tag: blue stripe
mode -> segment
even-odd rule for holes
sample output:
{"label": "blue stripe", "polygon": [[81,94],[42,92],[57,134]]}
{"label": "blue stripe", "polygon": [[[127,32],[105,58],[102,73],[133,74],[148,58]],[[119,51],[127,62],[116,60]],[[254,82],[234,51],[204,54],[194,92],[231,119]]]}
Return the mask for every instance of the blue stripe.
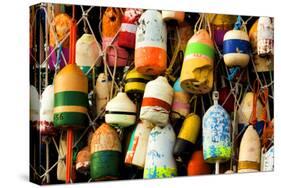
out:
{"label": "blue stripe", "polygon": [[239,53],[250,54],[250,45],[249,41],[237,39],[232,39],[228,40],[225,40],[223,43],[223,54],[234,53]]}

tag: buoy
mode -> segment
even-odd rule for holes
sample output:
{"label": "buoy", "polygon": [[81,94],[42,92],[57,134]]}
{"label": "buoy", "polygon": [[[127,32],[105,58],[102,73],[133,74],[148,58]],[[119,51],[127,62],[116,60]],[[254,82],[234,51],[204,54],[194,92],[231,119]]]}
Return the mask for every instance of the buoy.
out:
{"label": "buoy", "polygon": [[179,77],[174,84],[173,89],[174,90],[173,101],[171,109],[171,119],[174,120],[179,119],[183,117],[184,119],[189,113],[190,107],[189,103],[190,97],[190,95],[183,90],[180,85],[180,82]]}
{"label": "buoy", "polygon": [[[55,48],[57,44],[56,39],[60,42],[62,42],[62,48],[62,53],[67,63],[69,60],[69,37],[66,38],[63,42],[62,41],[66,36],[70,30],[71,24],[71,17],[65,13],[61,13],[57,15],[56,15],[50,26],[50,31],[49,48],[49,52],[52,52]],[[51,70],[55,70],[55,66],[57,61],[57,55],[54,50],[54,52],[51,55],[49,61],[49,67]],[[60,64],[60,68],[62,68],[65,66],[65,62],[63,60],[62,54],[60,58],[62,60]]]}
{"label": "buoy", "polygon": [[53,85],[48,85],[43,92],[41,97],[40,116],[40,122],[39,131],[41,135],[50,135],[52,136],[56,134],[56,130],[54,127],[53,121],[54,119],[54,112],[53,114],[54,108],[54,89]]}
{"label": "buoy", "polygon": [[132,94],[136,93],[139,94],[143,94],[145,89],[146,83],[152,80],[152,77],[147,75],[142,74],[137,71],[135,70],[137,69],[131,69],[126,76],[125,83],[125,92],[128,94]]}
{"label": "buoy", "polygon": [[204,94],[210,92],[213,86],[213,71],[214,49],[213,42],[209,35],[207,31],[203,29],[201,29],[191,37],[187,44],[184,57],[184,61],[182,67],[180,78],[181,86],[186,92],[197,94]]}
{"label": "buoy", "polygon": [[169,118],[169,115],[173,98],[173,88],[169,85],[168,81],[165,77],[161,76],[159,76],[154,80],[148,82],[145,88],[144,96],[143,97],[142,104],[140,112],[140,119],[149,121],[154,124],[160,126],[166,126],[168,122]]}
{"label": "buoy", "polygon": [[184,21],[185,16],[185,12],[179,11],[164,11],[163,9],[162,13],[162,17],[164,21],[175,20],[179,22],[179,23]]}
{"label": "buoy", "polygon": [[192,155],[190,160],[188,161],[187,168],[187,175],[190,176],[200,175],[211,174],[211,169],[208,163],[205,162],[203,156],[203,151],[201,150],[196,150],[198,151],[194,151]]}
{"label": "buoy", "polygon": [[261,17],[258,19],[257,34],[257,49],[258,55],[262,56],[273,55],[274,53],[274,30],[273,19],[269,17]]}
{"label": "buoy", "polygon": [[121,29],[119,34],[118,37],[118,45],[121,47],[133,49],[135,48],[135,43],[136,33],[138,22],[139,19],[143,11],[144,10],[140,9],[126,8],[126,9],[123,16],[122,17]]}
{"label": "buoy", "polygon": [[78,152],[76,160],[76,171],[77,171],[82,174],[87,174],[89,169],[90,163],[90,147],[88,146],[84,147],[83,149]]}
{"label": "buoy", "polygon": [[135,59],[134,57],[135,62],[135,66],[137,71],[143,74],[150,75],[160,75],[166,70],[167,66],[167,31],[165,22],[162,19],[161,13],[155,10],[146,10],[141,16],[139,20],[140,25],[139,23],[136,34]]}
{"label": "buoy", "polygon": [[175,134],[171,125],[169,124],[163,128],[156,126],[154,127],[150,133],[148,142],[146,158],[143,178],[145,179],[162,178],[171,177],[175,177],[177,174],[177,169],[175,160],[173,156],[173,149],[175,142]]}
{"label": "buoy", "polygon": [[173,150],[173,154],[178,157],[185,158],[185,159],[189,157],[193,151],[194,151],[196,142],[198,137],[201,126],[201,120],[199,116],[194,113],[192,113],[187,115],[185,120],[184,121],[176,140],[176,142]]}
{"label": "buoy", "polygon": [[243,68],[247,66],[249,62],[250,58],[250,47],[249,38],[248,34],[244,31],[240,30],[230,30],[224,35],[223,50],[223,56],[226,66],[231,67],[239,67]]}
{"label": "buoy", "polygon": [[254,129],[253,125],[249,125],[242,138],[240,145],[239,154],[238,169],[238,173],[247,172],[256,172],[260,170],[260,161],[261,149],[261,145],[257,131]]}
{"label": "buoy", "polygon": [[91,178],[94,180],[101,180],[118,179],[120,175],[121,149],[121,144],[117,133],[114,128],[110,127],[108,124],[104,123],[94,132],[94,134],[92,137],[90,149],[91,155],[91,165],[90,163]]}
{"label": "buoy", "polygon": [[266,151],[267,150],[262,150],[261,161],[261,171],[263,172],[274,171],[274,145],[272,146]]}
{"label": "buoy", "polygon": [[146,155],[147,147],[148,143],[149,135],[151,131],[154,126],[150,122],[143,120],[145,121],[140,121],[137,125],[131,136],[131,137],[128,149],[126,155],[125,160],[125,164],[132,165],[134,165],[140,168],[144,168]]}
{"label": "buoy", "polygon": [[[97,65],[97,62],[96,62],[99,56],[99,49],[98,44],[95,38],[92,34],[87,34],[85,33],[77,40],[76,45],[76,63],[80,68],[83,72],[85,74],[88,72],[91,67],[92,66],[96,63]],[[92,78],[92,74],[89,73],[88,76],[89,80],[90,79]]]}
{"label": "buoy", "polygon": [[104,73],[100,73],[98,76],[96,83],[95,91],[96,97],[96,108],[97,114],[100,114],[103,109],[105,109],[108,99],[109,101],[110,96],[110,92],[112,84],[112,81],[109,81]]}
{"label": "buoy", "polygon": [[121,128],[133,125],[135,123],[136,119],[136,106],[129,98],[126,93],[122,92],[119,92],[116,97],[115,97],[108,102],[106,106],[105,117],[105,122],[113,126],[116,126]]}
{"label": "buoy", "polygon": [[33,127],[34,126],[35,126],[39,120],[39,114],[40,104],[39,95],[37,89],[32,85],[30,85],[30,121]]}

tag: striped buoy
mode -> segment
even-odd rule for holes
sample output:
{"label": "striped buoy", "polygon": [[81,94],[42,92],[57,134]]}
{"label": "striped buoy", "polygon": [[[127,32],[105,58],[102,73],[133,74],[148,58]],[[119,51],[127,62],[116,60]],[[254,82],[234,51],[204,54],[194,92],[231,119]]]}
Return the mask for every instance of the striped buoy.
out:
{"label": "striped buoy", "polygon": [[187,92],[197,94],[204,94],[210,92],[213,86],[213,73],[214,49],[213,42],[210,36],[206,30],[202,29],[195,33],[188,42],[186,48],[180,77],[181,87]]}
{"label": "striped buoy", "polygon": [[136,34],[135,58],[135,66],[137,71],[143,74],[152,75],[160,75],[166,70],[167,66],[167,32],[166,25],[162,19],[161,13],[155,10],[146,10],[139,19],[139,23]]}
{"label": "striped buoy", "polygon": [[185,119],[178,135],[176,141],[173,151],[174,155],[182,158],[186,158],[190,156],[190,154],[194,151],[196,142],[198,137],[201,126],[201,120],[199,116],[194,113],[192,113],[187,115],[186,119]]}
{"label": "striped buoy", "polygon": [[274,145],[272,146],[267,150],[262,150],[261,159],[261,171],[263,172],[274,171]]}
{"label": "striped buoy", "polygon": [[256,172],[260,170],[260,161],[261,149],[261,145],[258,133],[257,132],[252,125],[249,125],[242,138],[240,145],[239,154],[238,169],[238,173],[247,172]]}
{"label": "striped buoy", "polygon": [[39,95],[36,88],[32,85],[30,85],[30,121],[32,125],[36,125],[39,120],[39,112],[40,104]]}
{"label": "striped buoy", "polygon": [[85,147],[81,150],[78,152],[76,160],[76,166],[75,164],[76,171],[77,171],[82,174],[87,174],[89,170],[90,162],[90,148],[91,147],[87,146]]}
{"label": "striped buoy", "polygon": [[134,124],[136,120],[136,106],[129,98],[126,93],[122,92],[119,92],[116,96],[107,103],[106,108],[105,115],[105,119],[106,123],[111,124],[109,125],[120,127],[120,128],[130,126]]}
{"label": "striped buoy", "polygon": [[185,12],[179,11],[164,11],[163,9],[162,13],[162,17],[164,21],[175,20],[179,22],[183,22],[185,17]]}
{"label": "striped buoy", "polygon": [[223,50],[223,56],[226,66],[230,67],[234,67],[236,66],[244,68],[248,65],[250,58],[250,47],[249,38],[248,34],[244,31],[240,30],[230,30],[224,35]]}
{"label": "striped buoy", "polygon": [[169,118],[169,115],[173,98],[173,88],[169,85],[168,81],[165,77],[161,76],[159,76],[154,80],[148,82],[145,88],[144,96],[143,97],[142,104],[140,112],[140,119],[149,121],[154,124],[160,126],[166,126],[168,122]]}
{"label": "striped buoy", "polygon": [[136,33],[138,21],[143,11],[144,10],[140,9],[127,8],[125,11],[123,16],[122,17],[121,29],[119,34],[118,37],[118,45],[121,47],[133,49],[135,48],[135,43]]}
{"label": "striped buoy", "polygon": [[149,122],[144,120],[145,121],[140,121],[137,125],[131,136],[131,137],[128,149],[126,155],[125,160],[125,164],[132,165],[134,165],[140,168],[144,168],[145,161],[147,148],[148,143],[149,135],[154,125]]}
{"label": "striped buoy", "polygon": [[91,178],[94,180],[99,180],[118,179],[120,175],[121,149],[121,144],[117,133],[114,128],[110,127],[108,124],[104,123],[94,132],[94,134],[92,137],[90,148],[91,156],[91,162],[90,166]]}
{"label": "striped buoy", "polygon": [[143,178],[146,179],[160,178],[173,177],[177,176],[177,169],[175,160],[173,156],[173,149],[175,141],[175,134],[171,125],[169,124],[163,128],[161,128],[157,126],[154,127],[150,133],[149,138],[145,163],[144,173]]}
{"label": "striped buoy", "polygon": [[87,115],[88,99],[88,83],[87,78],[76,64],[68,64],[55,76],[54,81],[54,126],[63,128],[68,126],[77,127],[85,126],[88,119]]}
{"label": "striped buoy", "polygon": [[208,163],[205,162],[203,156],[203,151],[201,150],[196,150],[198,151],[194,151],[192,155],[190,160],[188,161],[187,168],[187,175],[190,176],[200,175],[211,174],[211,169]]}
{"label": "striped buoy", "polygon": [[262,56],[273,55],[274,53],[274,31],[273,18],[267,17],[261,17],[258,19],[257,34],[257,51],[258,55]]}

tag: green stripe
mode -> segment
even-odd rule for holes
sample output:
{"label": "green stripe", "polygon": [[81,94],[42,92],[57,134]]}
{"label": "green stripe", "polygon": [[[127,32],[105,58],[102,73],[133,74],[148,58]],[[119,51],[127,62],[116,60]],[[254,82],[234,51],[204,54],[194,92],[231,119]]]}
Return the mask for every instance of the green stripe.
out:
{"label": "green stripe", "polygon": [[196,53],[197,54],[202,54],[208,56],[208,57],[213,59],[214,57],[214,49],[208,45],[201,43],[192,43],[190,44],[186,47],[185,56]]}
{"label": "green stripe", "polygon": [[55,99],[54,105],[55,107],[60,106],[82,106],[87,108],[88,106],[88,95],[89,94],[78,91],[65,91],[63,92],[55,93]]}
{"label": "green stripe", "polygon": [[120,177],[121,154],[121,153],[117,151],[98,151],[100,152],[96,152],[91,155],[91,164],[90,166],[91,178],[95,180],[117,179]]}
{"label": "green stripe", "polygon": [[61,113],[54,113],[54,125],[56,128],[60,128],[67,127],[71,125],[73,127],[81,127],[86,126],[88,122],[87,121],[87,115],[83,113],[77,112],[63,112]]}

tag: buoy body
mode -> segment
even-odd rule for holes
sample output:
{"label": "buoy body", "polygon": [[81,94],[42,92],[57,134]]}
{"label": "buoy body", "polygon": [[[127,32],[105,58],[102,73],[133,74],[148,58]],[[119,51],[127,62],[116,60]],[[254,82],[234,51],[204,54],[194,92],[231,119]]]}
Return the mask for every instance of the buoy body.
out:
{"label": "buoy body", "polygon": [[30,122],[34,125],[36,125],[37,121],[39,121],[39,114],[40,104],[39,95],[37,89],[32,85],[30,85]]}
{"label": "buoy body", "polygon": [[261,17],[258,19],[257,34],[257,49],[258,55],[262,56],[273,55],[274,53],[274,30],[273,19],[269,17]]}
{"label": "buoy body", "polygon": [[254,129],[252,125],[249,125],[242,138],[240,145],[239,154],[238,169],[238,173],[247,172],[256,172],[260,170],[260,161],[261,149],[261,145],[257,131]]}
{"label": "buoy body", "polygon": [[54,81],[54,126],[57,127],[61,127],[61,128],[70,126],[75,128],[82,127],[86,125],[88,119],[87,115],[88,99],[88,82],[87,78],[76,64],[68,64],[55,76]]}
{"label": "buoy body", "polygon": [[224,35],[223,50],[223,56],[225,64],[229,67],[233,67],[238,66],[243,68],[247,66],[249,62],[250,58],[250,47],[249,38],[248,34],[244,31],[240,30],[230,30]]}
{"label": "buoy body", "polygon": [[137,125],[131,136],[131,137],[128,149],[126,155],[125,160],[125,164],[134,165],[140,168],[144,168],[146,155],[149,136],[149,135],[151,131],[154,126],[150,122],[143,120],[145,121],[140,121]]}
{"label": "buoy body", "polygon": [[81,150],[79,151],[77,155],[76,164],[75,166],[76,170],[82,174],[87,174],[90,166],[90,148],[91,147],[87,146],[85,147]]}
{"label": "buoy body", "polygon": [[105,122],[113,126],[122,127],[126,127],[134,124],[136,120],[136,106],[129,98],[126,93],[122,92],[119,92],[116,97],[115,97],[107,103],[106,107],[105,116]]}
{"label": "buoy body", "polygon": [[140,112],[140,119],[149,121],[154,124],[160,126],[166,126],[168,122],[169,118],[169,115],[173,98],[173,88],[169,85],[168,81],[164,76],[160,76],[153,80],[149,82],[148,82],[145,88],[144,96],[143,97],[142,104]]}
{"label": "buoy body", "polygon": [[210,37],[206,30],[200,30],[194,34],[187,44],[184,57],[184,61],[183,63],[180,77],[181,87],[187,92],[195,94],[204,94],[210,92],[213,86],[213,69],[214,49],[213,42]]}
{"label": "buoy body", "polygon": [[150,133],[149,138],[145,163],[144,173],[143,178],[145,179],[162,178],[169,177],[173,177],[177,175],[177,170],[175,160],[172,153],[173,152],[173,148],[175,141],[175,134],[171,125],[169,124],[163,128],[157,127],[159,126],[154,127]]}
{"label": "buoy body", "polygon": [[202,150],[197,150],[199,151],[194,151],[192,155],[190,160],[188,161],[187,168],[187,175],[190,176],[200,175],[211,174],[211,169],[209,165],[209,164],[204,161],[203,152]]}
{"label": "buoy body", "polygon": [[135,66],[137,71],[143,74],[152,75],[159,75],[165,71],[167,67],[167,32],[166,25],[162,19],[161,13],[155,10],[146,10],[141,16],[139,20],[140,25],[139,23],[136,34],[135,59],[134,57],[135,62]]}
{"label": "buoy body", "polygon": [[179,22],[183,22],[185,17],[185,12],[177,11],[164,11],[163,9],[162,13],[162,17],[164,21],[175,20]]}
{"label": "buoy body", "polygon": [[225,109],[219,105],[218,104],[214,104],[214,105],[210,107],[204,115],[203,118],[203,148],[204,160],[209,163],[214,163],[217,161],[224,162],[230,159],[231,155],[231,133],[230,131],[231,121],[229,116]]}
{"label": "buoy body", "polygon": [[95,131],[93,136],[92,137],[90,149],[91,155],[91,165],[90,163],[91,178],[95,180],[99,180],[118,179],[120,175],[121,150],[121,144],[117,133],[114,128],[110,127],[108,124],[104,123]]}
{"label": "buoy body", "polygon": [[125,11],[123,16],[122,17],[121,29],[118,38],[118,45],[121,47],[132,49],[136,48],[135,47],[136,32],[137,28],[138,21],[143,11],[144,10],[140,9],[127,8]]}

